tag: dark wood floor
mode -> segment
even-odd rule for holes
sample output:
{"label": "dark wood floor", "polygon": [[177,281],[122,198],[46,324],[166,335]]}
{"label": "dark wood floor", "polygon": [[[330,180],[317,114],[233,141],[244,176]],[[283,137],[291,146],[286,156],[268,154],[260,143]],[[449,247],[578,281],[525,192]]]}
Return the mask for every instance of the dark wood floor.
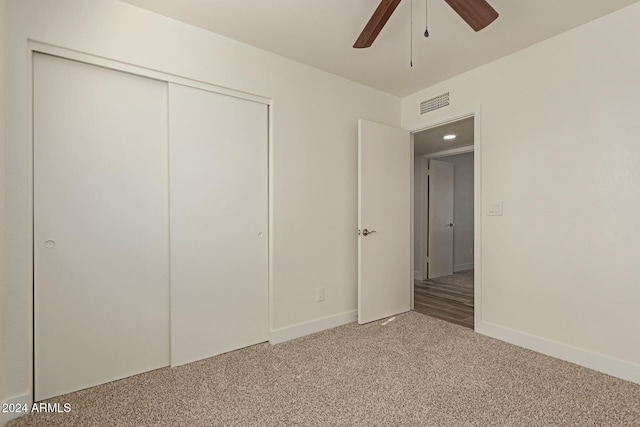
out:
{"label": "dark wood floor", "polygon": [[415,311],[473,329],[474,325],[474,296],[473,269],[448,276],[432,279],[415,281],[414,293]]}

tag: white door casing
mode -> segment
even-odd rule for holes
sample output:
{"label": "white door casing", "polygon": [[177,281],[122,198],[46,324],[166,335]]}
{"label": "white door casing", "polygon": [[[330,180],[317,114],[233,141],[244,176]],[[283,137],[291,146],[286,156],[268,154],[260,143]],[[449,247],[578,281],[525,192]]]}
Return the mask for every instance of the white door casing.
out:
{"label": "white door casing", "polygon": [[[410,310],[411,292],[412,288],[411,279],[411,211],[412,155],[410,133],[407,131],[364,120],[359,120],[359,135],[358,226],[360,234],[358,238],[358,322],[362,324]],[[373,234],[365,235],[364,229]]]}
{"label": "white door casing", "polygon": [[171,365],[176,366],[268,340],[268,105],[190,87],[169,83],[170,135],[170,183],[172,316],[171,331],[172,346]]}
{"label": "white door casing", "polygon": [[47,55],[34,54],[34,380],[36,401],[169,365],[169,283],[167,139],[167,83]]}
{"label": "white door casing", "polygon": [[428,242],[428,254],[429,258],[428,269],[428,278],[435,278],[453,274],[453,246],[454,220],[453,216],[454,202],[454,164],[431,159],[429,163],[429,178],[428,213],[429,219]]}

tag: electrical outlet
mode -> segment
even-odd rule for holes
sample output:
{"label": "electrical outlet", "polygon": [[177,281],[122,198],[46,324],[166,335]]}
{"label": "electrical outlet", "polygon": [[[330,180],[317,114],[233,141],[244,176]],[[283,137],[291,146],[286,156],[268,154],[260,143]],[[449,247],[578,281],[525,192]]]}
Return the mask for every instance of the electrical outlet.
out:
{"label": "electrical outlet", "polygon": [[318,287],[316,290],[316,302],[319,302],[324,301],[325,297],[325,288],[323,287]]}
{"label": "electrical outlet", "polygon": [[492,216],[502,216],[503,214],[503,205],[502,201],[495,201],[497,202],[492,202],[487,205],[487,215]]}

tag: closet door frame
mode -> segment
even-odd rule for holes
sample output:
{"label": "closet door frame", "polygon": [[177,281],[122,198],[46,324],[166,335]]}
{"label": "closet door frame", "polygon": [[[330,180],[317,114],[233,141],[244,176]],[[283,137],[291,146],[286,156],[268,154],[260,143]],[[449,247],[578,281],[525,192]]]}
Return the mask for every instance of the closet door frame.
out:
{"label": "closet door frame", "polygon": [[[15,233],[26,249],[26,255],[21,266],[16,266],[15,269],[26,268],[29,273],[25,275],[15,270],[16,276],[29,278],[30,282],[23,284],[27,291],[25,296],[30,303],[28,312],[24,318],[28,326],[29,377],[31,386],[29,392],[29,403],[33,404],[35,380],[34,376],[34,239],[34,165],[33,161],[34,145],[33,125],[34,121],[33,89],[34,73],[34,54],[41,53],[114,70],[169,83],[174,83],[238,98],[263,104],[268,107],[267,164],[268,180],[267,205],[268,271],[267,277],[268,293],[268,312],[267,327],[269,338],[272,330],[273,272],[273,211],[273,166],[274,140],[273,136],[274,110],[274,101],[270,98],[239,91],[147,68],[140,67],[132,64],[71,50],[35,41],[27,41],[28,67],[28,98],[27,102],[28,114],[26,149],[28,158],[25,177],[26,191],[21,195],[27,199],[27,227]],[[8,236],[9,244],[16,239]],[[7,225],[11,226],[10,217]]]}

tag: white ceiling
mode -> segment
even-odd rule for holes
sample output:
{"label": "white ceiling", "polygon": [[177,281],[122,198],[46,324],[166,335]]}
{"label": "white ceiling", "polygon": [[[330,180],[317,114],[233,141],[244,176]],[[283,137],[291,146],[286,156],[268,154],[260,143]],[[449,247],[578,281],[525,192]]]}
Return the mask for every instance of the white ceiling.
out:
{"label": "white ceiling", "polygon": [[[428,154],[436,153],[462,147],[466,147],[474,145],[474,117],[461,120],[425,130],[414,134],[414,156],[416,157]],[[454,140],[444,140],[443,137],[449,134],[457,135]]]}
{"label": "white ceiling", "polygon": [[[423,37],[425,22],[425,0],[406,0],[402,1],[372,46],[367,49],[353,49],[352,45],[377,6],[377,0],[120,0],[229,37],[398,96],[407,95],[609,13],[640,0],[488,0],[500,14],[499,19],[477,34],[442,0],[428,0],[429,39]],[[413,68],[410,67],[410,11],[413,6]]]}

